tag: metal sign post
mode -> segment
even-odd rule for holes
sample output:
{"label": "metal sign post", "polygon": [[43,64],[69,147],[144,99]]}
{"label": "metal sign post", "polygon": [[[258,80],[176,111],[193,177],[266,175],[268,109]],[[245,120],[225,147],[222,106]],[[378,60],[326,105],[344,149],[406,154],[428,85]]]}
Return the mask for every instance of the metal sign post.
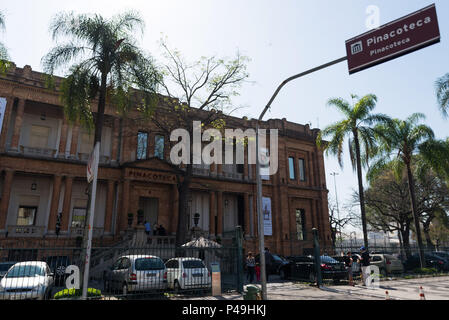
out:
{"label": "metal sign post", "polygon": [[90,204],[88,217],[89,219],[87,227],[88,230],[84,272],[82,295],[83,300],[87,299],[88,282],[89,278],[89,273],[91,250],[93,229],[95,208],[98,171],[100,144],[101,143],[97,142],[91,155],[88,162],[87,171],[87,177],[88,183],[92,184],[90,200]]}

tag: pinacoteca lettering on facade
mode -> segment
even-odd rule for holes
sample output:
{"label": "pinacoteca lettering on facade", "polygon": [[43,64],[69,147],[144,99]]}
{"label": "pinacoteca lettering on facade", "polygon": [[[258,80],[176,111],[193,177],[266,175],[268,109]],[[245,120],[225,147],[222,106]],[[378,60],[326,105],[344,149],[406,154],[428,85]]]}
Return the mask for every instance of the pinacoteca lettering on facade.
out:
{"label": "pinacoteca lettering on facade", "polygon": [[351,74],[398,57],[422,48],[436,43],[440,41],[440,36],[435,4],[428,7],[385,25],[349,40],[346,43],[349,72]]}
{"label": "pinacoteca lettering on facade", "polygon": [[160,173],[143,170],[135,169],[131,169],[127,172],[127,176],[136,180],[140,180],[156,182],[163,183],[169,183],[171,184],[176,183],[176,178],[174,175],[170,174]]}

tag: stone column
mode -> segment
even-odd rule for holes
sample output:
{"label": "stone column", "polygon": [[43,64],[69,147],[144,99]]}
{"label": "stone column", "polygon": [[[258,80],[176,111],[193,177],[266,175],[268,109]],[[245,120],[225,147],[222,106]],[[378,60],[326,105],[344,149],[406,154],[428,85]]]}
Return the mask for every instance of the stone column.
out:
{"label": "stone column", "polygon": [[128,216],[129,200],[130,184],[130,180],[128,179],[124,179],[123,183],[122,198],[122,210],[120,214],[120,219],[119,232],[127,229],[128,221]]}
{"label": "stone column", "polygon": [[11,142],[11,150],[14,151],[18,152],[19,148],[18,144],[19,144],[20,135],[23,119],[25,103],[25,99],[19,99],[14,127],[14,130]]}
{"label": "stone column", "polygon": [[215,193],[216,192],[212,191],[210,193],[210,200],[209,202],[210,206],[209,213],[210,211],[209,224],[209,234],[211,235],[215,235],[216,233],[215,227],[216,207]]}
{"label": "stone column", "polygon": [[3,186],[2,195],[0,206],[0,229],[5,229],[6,227],[6,222],[7,218],[10,199],[12,184],[13,183],[14,171],[12,170],[5,170],[5,178]]}
{"label": "stone column", "polygon": [[120,126],[120,120],[119,118],[115,118],[114,120],[113,131],[112,143],[111,158],[111,163],[114,164],[118,163],[119,162],[118,155],[119,142]]}
{"label": "stone column", "polygon": [[71,203],[72,193],[72,187],[74,178],[70,176],[66,176],[65,179],[65,188],[64,192],[63,209],[62,216],[61,231],[68,231],[70,214]]}
{"label": "stone column", "polygon": [[60,141],[58,151],[58,157],[61,158],[65,158],[66,146],[67,142],[68,130],[68,122],[64,116],[63,121],[61,131]]}
{"label": "stone column", "polygon": [[251,235],[250,220],[250,210],[249,199],[249,195],[248,193],[244,193],[244,214],[245,228],[244,233],[246,236],[250,236]]}
{"label": "stone column", "polygon": [[113,209],[114,201],[115,181],[111,180],[107,180],[107,192],[106,205],[104,225],[104,232],[107,233],[111,232],[112,218]]}
{"label": "stone column", "polygon": [[78,123],[75,123],[72,128],[71,146],[70,149],[70,156],[72,159],[76,159],[77,158],[77,154],[79,135],[80,127]]}
{"label": "stone column", "polygon": [[3,124],[2,129],[0,133],[0,151],[1,153],[5,151],[6,149],[6,139],[8,130],[10,123],[11,116],[14,103],[14,97],[10,96],[6,97],[7,101],[3,120]]}
{"label": "stone column", "polygon": [[249,180],[248,162],[248,149],[245,145],[244,150],[244,161],[243,172],[243,176],[245,181]]}
{"label": "stone column", "polygon": [[59,203],[61,186],[62,178],[62,176],[58,175],[54,175],[53,182],[53,188],[51,202],[50,210],[50,214],[48,224],[48,230],[55,230],[57,219]]}
{"label": "stone column", "polygon": [[217,235],[221,237],[223,234],[223,195],[222,191],[217,191]]}
{"label": "stone column", "polygon": [[177,184],[173,184],[171,187],[172,197],[172,217],[171,230],[172,234],[176,234],[177,230],[178,223],[179,209],[179,193],[178,189]]}

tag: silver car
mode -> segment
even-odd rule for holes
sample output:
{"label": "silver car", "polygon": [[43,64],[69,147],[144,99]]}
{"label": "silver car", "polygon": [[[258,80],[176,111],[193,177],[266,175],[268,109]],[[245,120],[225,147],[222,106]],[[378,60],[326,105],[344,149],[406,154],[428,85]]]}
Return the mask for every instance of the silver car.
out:
{"label": "silver car", "polygon": [[0,263],[0,280],[7,272],[16,262],[4,262]]}
{"label": "silver car", "polygon": [[47,263],[38,261],[33,261],[29,262],[22,262],[14,264],[0,281],[0,300],[13,300],[36,299],[42,300],[50,298],[54,282],[52,273]]}
{"label": "silver car", "polygon": [[163,262],[159,257],[150,255],[127,255],[117,259],[110,269],[106,271],[104,281],[105,291],[126,295],[131,292],[139,292],[164,289],[167,289],[167,276],[165,264]]}

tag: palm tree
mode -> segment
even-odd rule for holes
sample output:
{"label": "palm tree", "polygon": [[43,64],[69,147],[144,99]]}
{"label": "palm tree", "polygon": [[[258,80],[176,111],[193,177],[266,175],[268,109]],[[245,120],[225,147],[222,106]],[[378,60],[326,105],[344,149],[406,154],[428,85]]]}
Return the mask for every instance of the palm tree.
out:
{"label": "palm tree", "polygon": [[[2,73],[6,71],[9,65],[8,58],[9,60],[9,56],[7,50],[5,46],[1,41],[0,43],[0,72],[2,72]],[[5,28],[5,19],[4,15],[0,10],[0,30],[4,30]]]}
{"label": "palm tree", "polygon": [[[57,45],[46,55],[42,59],[45,70],[51,77],[57,69],[65,67],[72,63],[68,74],[61,84],[62,98],[66,114],[71,121],[78,120],[89,128],[95,125],[94,145],[101,140],[101,135],[104,119],[106,100],[117,107],[119,111],[124,112],[130,108],[135,107],[149,115],[156,105],[156,87],[160,77],[151,58],[143,53],[137,46],[134,35],[139,28],[142,33],[144,26],[144,22],[136,12],[127,12],[106,20],[100,15],[65,13],[57,14],[49,27],[54,41],[62,37],[66,42]],[[98,105],[95,122],[91,106],[91,102],[98,98]]]}
{"label": "palm tree", "polygon": [[[343,154],[343,144],[346,138],[348,138],[349,152],[353,170],[357,172],[362,225],[365,247],[368,248],[368,243],[365,206],[362,173],[362,165],[367,166],[370,158],[372,158],[376,150],[376,142],[373,127],[375,124],[389,121],[389,117],[382,114],[371,114],[377,103],[377,96],[370,94],[359,99],[357,95],[352,95],[352,99],[358,100],[352,106],[346,101],[340,98],[335,98],[328,101],[328,105],[336,107],[344,116],[344,119],[333,124],[321,131],[317,138],[317,142],[318,146],[323,146],[327,154],[336,155],[341,168],[343,168],[342,154]],[[330,137],[330,142],[323,141],[326,137]]]}
{"label": "palm tree", "polygon": [[435,84],[438,103],[440,109],[444,117],[447,117],[449,114],[449,73],[447,73],[447,74],[437,80]]}
{"label": "palm tree", "polygon": [[419,113],[414,113],[405,120],[394,119],[388,123],[377,125],[375,129],[376,135],[380,141],[378,157],[368,173],[368,179],[372,180],[391,160],[396,176],[400,177],[405,169],[407,175],[410,197],[412,214],[414,219],[415,229],[420,257],[421,267],[424,267],[423,250],[423,246],[416,201],[415,184],[412,172],[412,167],[415,155],[433,140],[434,134],[431,128],[418,122],[426,117]]}

